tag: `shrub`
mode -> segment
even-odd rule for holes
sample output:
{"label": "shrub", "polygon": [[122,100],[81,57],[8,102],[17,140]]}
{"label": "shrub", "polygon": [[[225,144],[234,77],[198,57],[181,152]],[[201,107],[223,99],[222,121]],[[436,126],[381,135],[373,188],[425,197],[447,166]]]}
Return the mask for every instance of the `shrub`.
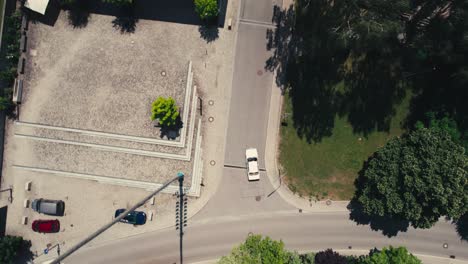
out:
{"label": "shrub", "polygon": [[212,19],[218,16],[218,7],[217,0],[196,0],[194,1],[195,5],[195,10],[198,14],[202,20],[207,20]]}
{"label": "shrub", "polygon": [[162,97],[157,98],[152,104],[152,111],[151,120],[158,120],[161,126],[171,126],[175,125],[179,117],[179,112],[174,99],[170,97],[166,98]]}

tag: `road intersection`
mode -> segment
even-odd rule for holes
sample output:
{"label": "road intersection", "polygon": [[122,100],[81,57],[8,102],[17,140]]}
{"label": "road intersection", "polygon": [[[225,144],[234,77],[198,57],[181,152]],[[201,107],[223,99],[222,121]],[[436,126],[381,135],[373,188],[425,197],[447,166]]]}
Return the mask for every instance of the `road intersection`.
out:
{"label": "road intersection", "polygon": [[[371,248],[392,245],[402,245],[415,253],[447,258],[451,256],[468,261],[467,243],[460,240],[451,223],[442,221],[429,230],[419,230],[411,229],[390,239],[379,232],[371,230],[369,226],[359,226],[349,219],[349,212],[327,212],[303,213],[280,197],[266,175],[264,162],[271,96],[273,87],[274,73],[264,70],[265,62],[271,55],[266,46],[268,29],[273,27],[271,20],[274,6],[283,4],[274,0],[243,0],[237,27],[238,32],[229,116],[225,147],[224,167],[220,183],[216,192],[201,211],[191,218],[185,234],[183,251],[184,261],[188,263],[219,258],[229,252],[233,246],[243,241],[249,233],[259,233],[283,240],[288,248],[303,251],[319,250],[327,248],[367,250]],[[84,249],[69,258],[66,263],[179,263],[179,238],[173,227],[162,230],[132,237]],[[253,183],[248,182],[245,170],[244,152],[247,147],[257,147],[260,157],[261,181]]]}

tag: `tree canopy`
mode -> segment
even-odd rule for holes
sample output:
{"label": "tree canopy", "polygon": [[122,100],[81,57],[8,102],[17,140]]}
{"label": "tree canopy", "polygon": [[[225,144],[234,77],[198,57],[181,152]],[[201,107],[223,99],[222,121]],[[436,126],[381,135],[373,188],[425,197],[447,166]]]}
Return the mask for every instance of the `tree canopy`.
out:
{"label": "tree canopy", "polygon": [[369,255],[353,256],[344,256],[330,249],[314,253],[299,254],[295,251],[289,251],[285,249],[283,241],[276,241],[260,235],[249,235],[245,242],[234,248],[229,255],[221,258],[217,263],[224,264],[262,264],[266,263],[271,264],[398,264],[402,263],[409,264],[420,264],[420,261],[403,247],[399,247],[395,248],[391,247],[380,250],[376,249],[370,250]]}
{"label": "tree canopy", "polygon": [[259,264],[263,263],[278,264],[286,264],[290,260],[298,259],[295,256],[291,256],[289,252],[284,248],[284,243],[281,241],[277,241],[273,240],[268,237],[263,238],[261,235],[249,235],[246,241],[239,246],[233,249],[230,255],[222,257],[218,263],[223,264]]}
{"label": "tree canopy", "polygon": [[0,263],[13,263],[13,261],[18,254],[18,252],[23,245],[24,241],[22,237],[12,236],[7,236],[9,235],[0,238]]}
{"label": "tree canopy", "polygon": [[428,228],[435,224],[441,216],[457,219],[468,211],[468,160],[464,153],[464,148],[453,142],[450,135],[443,131],[424,128],[419,128],[402,137],[391,140],[371,157],[361,172],[356,182],[357,188],[354,199],[363,206],[363,211],[367,214],[406,220],[415,228]]}
{"label": "tree canopy", "polygon": [[416,257],[410,253],[409,253],[407,249],[403,247],[399,247],[395,248],[391,246],[388,248],[384,248],[381,250],[371,250],[370,254],[366,257],[362,258],[357,262],[360,264],[402,264],[400,263],[409,264],[421,264],[422,262]]}
{"label": "tree canopy", "polygon": [[194,2],[195,6],[195,10],[202,20],[206,20],[214,18],[218,15],[218,4],[217,0],[195,0]]}
{"label": "tree canopy", "polygon": [[179,117],[179,113],[177,105],[175,104],[175,100],[171,97],[166,98],[162,97],[157,98],[152,104],[152,108],[151,110],[152,114],[151,116],[151,120],[158,120],[161,126],[171,126],[176,125],[177,121]]}

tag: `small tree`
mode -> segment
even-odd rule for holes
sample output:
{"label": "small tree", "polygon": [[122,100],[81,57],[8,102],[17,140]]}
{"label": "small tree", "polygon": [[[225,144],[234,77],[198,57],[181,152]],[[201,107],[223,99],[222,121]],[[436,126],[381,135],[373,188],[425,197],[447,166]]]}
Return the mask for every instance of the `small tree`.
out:
{"label": "small tree", "polygon": [[20,250],[23,245],[24,241],[22,237],[10,236],[5,236],[0,238],[0,263],[13,263],[14,258],[17,256],[19,250]]}
{"label": "small tree", "polygon": [[194,0],[195,6],[195,10],[198,14],[202,20],[207,20],[215,18],[218,14],[218,7],[217,0]]}
{"label": "small tree", "polygon": [[171,126],[175,125],[179,117],[179,113],[178,108],[175,103],[175,100],[171,97],[166,98],[162,97],[157,98],[152,104],[152,110],[151,120],[158,120],[161,126]]}
{"label": "small tree", "polygon": [[281,241],[277,241],[273,240],[268,237],[262,238],[262,235],[252,235],[247,238],[245,242],[232,250],[230,255],[222,257],[218,263],[223,264],[260,264],[264,263],[275,264],[281,264],[288,263],[288,261],[298,261],[297,254],[291,253],[284,249],[284,243]]}
{"label": "small tree", "polygon": [[410,253],[409,254],[408,250],[404,247],[393,248],[391,245],[389,248],[384,248],[380,251],[378,250],[374,250],[370,252],[369,256],[365,257],[357,263],[361,264],[398,264],[402,263],[409,264],[421,264],[422,262],[416,257]]}

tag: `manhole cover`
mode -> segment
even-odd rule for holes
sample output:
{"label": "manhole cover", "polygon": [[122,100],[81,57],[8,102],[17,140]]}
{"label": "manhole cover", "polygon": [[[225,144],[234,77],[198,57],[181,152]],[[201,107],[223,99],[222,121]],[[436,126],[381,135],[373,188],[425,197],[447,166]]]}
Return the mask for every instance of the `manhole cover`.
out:
{"label": "manhole cover", "polygon": [[212,106],[213,104],[214,106],[214,101],[213,100],[209,100],[208,104]]}
{"label": "manhole cover", "polygon": [[263,72],[262,70],[258,70],[257,73],[258,76],[260,76],[264,73]]}
{"label": "manhole cover", "polygon": [[256,196],[255,199],[258,203],[261,199],[261,196]]}
{"label": "manhole cover", "polygon": [[448,248],[448,244],[446,243],[444,243],[443,246],[443,248],[447,249]]}
{"label": "manhole cover", "polygon": [[214,117],[209,117],[208,120],[209,122],[213,122],[214,121]]}
{"label": "manhole cover", "polygon": [[166,72],[165,71],[161,71],[161,75],[164,76],[166,76]]}
{"label": "manhole cover", "polygon": [[211,166],[213,166],[217,163],[213,160],[211,160],[210,163]]}

